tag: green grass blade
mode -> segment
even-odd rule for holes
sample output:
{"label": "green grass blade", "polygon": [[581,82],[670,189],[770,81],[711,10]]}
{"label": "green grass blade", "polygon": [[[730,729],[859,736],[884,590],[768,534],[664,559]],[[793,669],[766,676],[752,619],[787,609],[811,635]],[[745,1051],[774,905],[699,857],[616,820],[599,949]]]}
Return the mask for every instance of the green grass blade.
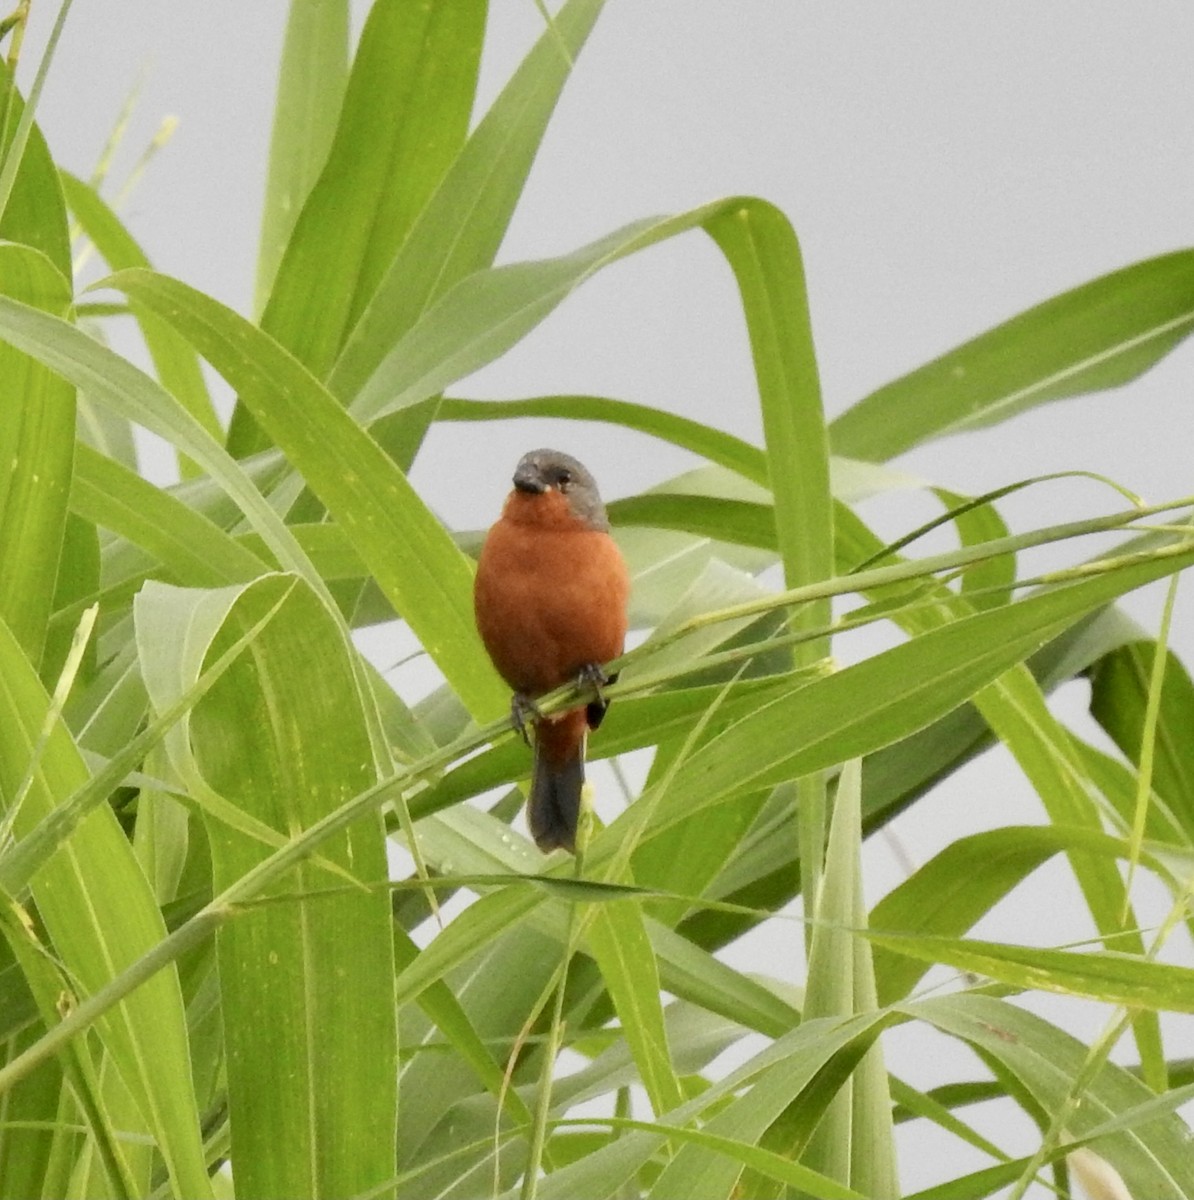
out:
{"label": "green grass blade", "polygon": [[[765,705],[696,752],[681,769],[682,790],[695,788],[706,802],[735,789],[774,784],[879,748],[930,723],[975,693],[1075,621],[1131,589],[1184,568],[1194,557],[1186,550],[1178,557],[1135,564],[1111,575],[1052,590],[1003,608],[961,619]],[[791,730],[809,731],[794,746]],[[824,730],[824,740],[810,731]]]}
{"label": "green grass blade", "polygon": [[353,397],[391,349],[444,293],[466,276],[491,265],[503,239],[551,115],[573,64],[604,4],[604,0],[569,0],[519,68],[455,159],[433,196],[420,212],[400,250],[378,284],[374,296],[355,323],[328,381],[331,390],[345,401]]}
{"label": "green grass blade", "polygon": [[659,964],[664,988],[707,1011],[741,1023],[770,1037],[776,1037],[788,1032],[800,1022],[801,1014],[789,1002],[757,980],[722,963],[712,955],[662,924],[650,920],[647,926]]}
{"label": "green grass blade", "polygon": [[[556,258],[474,270],[437,295],[438,299],[403,320],[390,320],[372,334],[368,355],[356,351],[352,340],[346,347],[343,371],[338,365],[328,382],[337,395],[352,397],[351,409],[365,423],[433,396],[452,383],[493,361],[533,330],[580,285],[597,272],[624,257],[700,225],[734,202],[715,203],[676,217],[649,218],[637,221],[569,254]],[[366,329],[374,319],[367,310],[357,330]]]}
{"label": "green grass blade", "polygon": [[0,235],[38,250],[45,254],[65,277],[71,276],[69,235],[61,192],[57,185],[55,169],[44,140],[34,121],[35,110],[72,1],[62,0],[30,91],[28,103],[23,102],[11,77],[8,64],[0,69],[0,89],[3,93],[3,162],[0,168]]}
{"label": "green grass blade", "polygon": [[1021,1158],[960,1176],[943,1184],[919,1191],[906,1197],[906,1200],[979,1200],[995,1194],[997,1190],[1015,1182],[1029,1159]]}
{"label": "green grass blade", "polygon": [[1194,1012],[1194,969],[1108,952],[1076,952],[922,935],[895,935],[871,930],[865,935],[878,946],[928,962],[939,963],[999,981],[1019,989],[1051,991],[1128,1007],[1155,1011]]}
{"label": "green grass blade", "polygon": [[80,444],[76,449],[75,471],[72,481],[70,503],[73,512],[139,546],[170,571],[175,581],[189,586],[207,586],[246,581],[267,569],[265,562],[200,513],[116,462]]}
{"label": "green grass blade", "polygon": [[[846,763],[839,778],[825,858],[824,874],[817,898],[805,990],[804,1018],[847,1017],[877,1010],[874,970],[869,950],[854,935],[865,926],[861,872],[861,763],[856,759]],[[897,1194],[890,1094],[880,1046],[873,1045],[841,1090],[829,1104],[803,1156],[808,1165],[869,1195]],[[785,1122],[781,1120],[773,1130],[771,1148],[785,1147]]]}
{"label": "green grass blade", "polygon": [[[744,1141],[720,1136],[690,1127],[682,1127],[661,1122],[650,1123],[617,1117],[611,1118],[595,1118],[592,1123],[609,1124],[613,1129],[638,1130],[663,1133],[677,1143],[689,1142],[728,1157],[760,1176],[799,1189],[800,1194],[824,1200],[867,1200],[863,1194],[822,1175],[802,1164]],[[556,1128],[566,1127],[570,1122],[554,1122]]]}
{"label": "green grass blade", "polygon": [[[297,219],[262,315],[262,328],[300,359],[318,378],[325,378],[354,322],[462,143],[473,99],[486,7],[484,0],[466,0],[446,5],[428,5],[402,0],[387,0],[373,5],[362,34],[327,161]],[[240,458],[269,444],[239,403],[229,431],[229,449]]]}
{"label": "green grass blade", "polygon": [[[386,879],[383,830],[378,814],[366,814],[269,894],[294,900],[265,906],[230,924],[218,939],[222,1018],[228,1058],[229,1102],[238,1157],[238,1188],[261,1195],[352,1195],[380,1184],[393,1173],[397,1077],[389,903],[385,890],[348,888],[304,901],[304,893],[342,881],[325,870],[326,860],[365,884]],[[220,599],[220,594],[156,587],[144,593],[145,625],[138,624],[142,655],[156,658],[155,680],[175,680],[180,689],[192,688],[204,665],[232,645],[284,597],[280,611],[258,632],[249,653],[238,655],[179,728],[207,785],[284,838],[292,837],[373,781],[371,741],[348,645],[320,599],[288,577],[271,576],[242,590],[201,636],[190,614]],[[268,855],[271,849],[217,821],[208,821],[216,890],[236,882]],[[183,694],[153,686],[154,706],[161,712]],[[151,635],[151,629],[187,630],[186,638]]]}
{"label": "green grass blade", "polygon": [[[842,768],[825,854],[824,869],[812,914],[815,921],[811,934],[803,1013],[805,1019],[850,1017],[857,1010],[853,929],[860,904],[860,855],[861,851],[860,768],[856,758]],[[830,1102],[802,1157],[815,1169],[841,1182],[852,1183],[854,1078],[849,1079]],[[770,1132],[770,1145],[792,1152],[783,1142],[787,1122],[782,1122]]]}
{"label": "green grass blade", "polygon": [[[1194,747],[1187,732],[1194,727],[1194,684],[1181,660],[1171,652],[1165,657],[1152,776],[1153,788],[1180,824],[1187,842],[1194,842]],[[1099,661],[1091,672],[1091,713],[1131,763],[1140,765],[1150,680],[1158,650],[1155,641],[1140,641],[1118,648]]]}
{"label": "green grass blade", "polygon": [[[223,433],[196,355],[193,349],[166,324],[152,314],[134,308],[133,313],[140,327],[160,382],[213,437],[222,440]],[[65,171],[59,171],[59,178],[69,209],[112,271],[135,268],[148,268],[152,265],[116,213],[91,186]]]}
{"label": "green grass blade", "polygon": [[[779,210],[756,199],[718,214],[704,225],[734,271],[742,299],[758,384],[778,545],[786,586],[797,587],[831,577],[834,571],[833,502],[830,490],[828,448],[800,248],[790,224]],[[827,795],[824,777],[816,774],[797,780],[802,892],[807,910],[811,910],[818,894],[827,821]],[[826,627],[832,617],[828,598],[795,610],[790,624],[799,631]],[[799,644],[792,649],[796,666],[809,666],[830,653],[829,637]]]}
{"label": "green grass blade", "polygon": [[[905,1007],[905,1012],[967,1042],[1012,1074],[1046,1112],[1058,1111],[1086,1063],[1087,1047],[1064,1032],[1010,1003],[975,994],[922,1001]],[[1189,1130],[1177,1115],[1143,1108],[1158,1097],[1132,1074],[1113,1064],[1103,1065],[1073,1113],[1068,1133],[1078,1139],[1112,1122],[1119,1114],[1142,1109],[1150,1115],[1131,1129],[1112,1132],[1094,1141],[1092,1148],[1114,1165],[1140,1196],[1179,1197],[1194,1194],[1194,1162],[1189,1153]]]}
{"label": "green grass blade", "polygon": [[[1146,831],[1151,803],[1153,770],[1159,733],[1160,702],[1165,679],[1165,669],[1169,653],[1169,637],[1179,577],[1175,575],[1169,582],[1155,645],[1153,667],[1150,677],[1141,732],[1138,764],[1136,796],[1130,832],[1130,850],[1124,890],[1130,894]],[[1163,1058],[1158,1054],[1153,1064],[1156,1073],[1149,1077],[1150,1083],[1161,1090],[1165,1088]],[[1126,924],[1131,916],[1126,895],[1121,920]]]}
{"label": "green grass blade", "polygon": [[[41,660],[64,535],[74,447],[75,404],[73,387],[51,371],[11,345],[0,347],[0,372],[8,396],[5,417],[0,423],[0,508],[0,612],[34,663]],[[70,285],[41,252],[11,243],[0,243],[0,294],[63,317],[71,305]]]}
{"label": "green grass blade", "polygon": [[[1035,870],[1057,854],[1079,848],[1083,854],[1114,858],[1125,855],[1125,843],[1095,830],[1049,825],[1005,827],[957,839],[881,900],[870,913],[870,926],[875,933],[961,935]],[[887,1005],[905,997],[928,969],[921,962],[876,944],[875,960],[880,1002]]]}
{"label": "green grass blade", "polygon": [[642,494],[612,501],[607,508],[613,526],[642,526],[686,532],[725,542],[774,551],[777,547],[773,511],[770,505],[748,501],[699,496],[686,493],[659,492]]}
{"label": "green grass blade", "polygon": [[[348,70],[349,6],[346,0],[291,0],[279,69],[257,264],[253,311],[260,314],[273,285],[275,274],[299,214],[325,162],[339,116]],[[109,262],[113,270],[132,265]]]}
{"label": "green grass blade", "polygon": [[[0,237],[41,252],[65,279],[71,278],[70,242],[66,211],[56,170],[41,132],[31,120],[32,110],[23,104],[19,93],[10,85],[7,68],[0,67],[0,87],[5,93],[6,112],[3,174],[4,180],[0,185]],[[19,137],[21,128],[27,132],[28,142],[19,148],[14,137]]]}
{"label": "green grass blade", "polygon": [[596,906],[587,920],[587,944],[596,958],[606,985],[614,1002],[622,1029],[633,1054],[654,1113],[659,1116],[681,1104],[682,1096],[667,1040],[657,965],[638,904],[634,899]]}
{"label": "green grass blade", "polygon": [[519,417],[552,417],[604,422],[650,435],[687,449],[762,485],[767,484],[767,464],[764,452],[738,437],[697,421],[648,406],[605,397],[585,395],[558,395],[516,400],[481,400],[445,397],[437,409],[435,422],[465,422],[496,421]]}
{"label": "green grass blade", "polygon": [[[992,503],[970,507],[971,499],[944,489],[935,489],[935,493],[953,514],[952,521],[956,528],[962,545],[972,545],[995,540],[1008,536],[1009,530]],[[1016,560],[1014,554],[979,564],[966,572],[961,585],[962,592],[978,610],[994,607],[1011,599],[1012,586],[1016,576]]]}
{"label": "green grass blade", "polygon": [[1194,251],[1184,250],[1137,263],[1094,280],[1036,306],[864,398],[831,424],[831,442],[836,453],[881,462],[935,437],[1004,420],[1031,407],[1066,397],[1123,385],[1147,370],[1187,336],[1194,324]]}
{"label": "green grass blade", "polygon": [[77,396],[77,431],[79,443],[89,446],[132,470],[137,469],[137,455],[130,422],[117,414],[93,403],[85,396]]}
{"label": "green grass blade", "polygon": [[233,385],[306,482],[344,528],[374,578],[472,712],[491,714],[505,709],[508,692],[489,667],[473,622],[470,565],[397,467],[302,365],[269,337],[224,306],[179,282],[147,272],[126,272],[109,281],[170,320]]}
{"label": "green grass blade", "polygon": [[[32,893],[56,953],[78,982],[76,1003],[99,989],[166,935],[157,905],[110,808],[102,807],[93,812],[33,882]],[[182,1000],[175,971],[165,971],[106,1013],[99,1023],[104,1043],[157,1142],[178,1192],[200,1198],[210,1194],[191,1079]],[[0,625],[0,793],[12,804],[50,701],[6,625]],[[66,728],[58,721],[53,727],[15,822],[16,836],[23,837],[60,802],[87,782],[87,770]]]}
{"label": "green grass blade", "polygon": [[323,590],[322,582],[286,526],[265,501],[251,479],[198,422],[171,395],[149,377],[66,322],[12,300],[0,296],[0,340],[24,350],[84,392],[129,419],[159,434],[199,463],[226,494],[231,497],[283,567],[302,575],[316,590]]}
{"label": "green grass blade", "polygon": [[[62,1067],[58,1062],[50,1062],[6,1094],[3,1105],[4,1123],[0,1127],[0,1200],[18,1200],[39,1195],[48,1172],[56,1132],[54,1127],[64,1086]],[[20,1052],[37,1036],[36,1026],[8,1034],[4,1039],[3,1056],[5,1060]],[[6,957],[12,963],[12,955],[5,944]],[[15,974],[17,970],[14,963],[9,969]],[[11,995],[12,989],[5,988],[6,995]]]}
{"label": "green grass blade", "polygon": [[[75,629],[83,611],[93,603],[100,589],[101,557],[98,533],[94,525],[68,511],[64,532],[52,605],[53,610],[47,629],[41,664],[41,675],[48,680],[57,678],[69,653]],[[91,640],[88,644],[79,676],[80,685],[91,683],[100,657],[95,643]],[[72,614],[69,618],[61,619],[66,612]]]}
{"label": "green grass blade", "polygon": [[[62,1136],[62,1130],[54,1129],[62,1098],[70,1099],[70,1089],[64,1085],[63,1070],[59,1062],[49,1062],[27,1080],[23,1081],[5,1095],[3,1104],[4,1124],[0,1128],[0,1200],[22,1200],[42,1194],[43,1184],[47,1183],[56,1137]],[[4,1056],[6,1060],[24,1049],[37,1035],[38,1029],[34,1026],[8,1035],[4,1040]],[[15,974],[17,969],[14,963],[10,969]]]}
{"label": "green grass blade", "polygon": [[[137,1176],[129,1159],[137,1159],[142,1169],[147,1162],[146,1146],[122,1146],[115,1129],[145,1128],[137,1112],[127,1110],[128,1092],[112,1085],[120,1083],[109,1071],[106,1089],[86,1040],[77,1039],[64,1048],[58,1080],[65,1078],[69,1085],[57,1098],[56,1109],[63,1100],[77,1107],[72,1114],[88,1133],[87,1142],[79,1138],[72,1148],[75,1154],[83,1150],[90,1156],[89,1167],[98,1189],[115,1197],[132,1199],[139,1192]],[[34,994],[43,1021],[48,1028],[59,1020],[61,998],[72,991],[71,977],[36,938],[31,918],[14,901],[4,898],[3,932],[30,991]],[[48,1195],[53,1175],[52,1163],[48,1158],[34,1184],[23,1195]],[[36,1132],[16,1130],[18,1147],[21,1133]],[[53,1156],[53,1139],[47,1149]],[[115,1111],[123,1103],[125,1112]]]}
{"label": "green grass blade", "polygon": [[[713,1114],[702,1124],[706,1132],[755,1145],[765,1144],[765,1134],[785,1112],[799,1111],[805,1136],[816,1124],[840,1081],[872,1047],[885,1022],[881,1017],[871,1015],[843,1020],[823,1019],[806,1021],[665,1119],[676,1125],[693,1110],[706,1109]],[[726,1160],[701,1145],[683,1145],[655,1183],[650,1194],[664,1200],[674,1196],[731,1196],[742,1164]],[[598,1162],[604,1157],[617,1161],[619,1151],[592,1155]],[[804,1159],[802,1146],[791,1157],[817,1169]],[[634,1148],[639,1140],[631,1136],[621,1154]],[[561,1197],[566,1193],[553,1189],[551,1197]],[[718,1104],[724,1097],[729,1101],[722,1107]]]}
{"label": "green grass blade", "polygon": [[[743,200],[722,210],[702,223],[735,272],[742,298],[758,382],[768,460],[768,478],[774,504],[778,543],[788,588],[830,578],[834,569],[828,453],[801,254],[796,237],[787,219],[776,208],[759,200]],[[826,625],[829,607],[812,605],[797,619],[805,628]],[[799,662],[805,665],[824,648],[814,645]]]}

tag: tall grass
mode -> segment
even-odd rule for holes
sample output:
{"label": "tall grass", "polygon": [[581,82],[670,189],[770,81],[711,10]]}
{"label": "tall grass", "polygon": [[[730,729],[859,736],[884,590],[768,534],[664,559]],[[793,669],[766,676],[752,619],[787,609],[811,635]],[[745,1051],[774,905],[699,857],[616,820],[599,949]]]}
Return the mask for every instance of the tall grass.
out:
{"label": "tall grass", "polygon": [[[864,523],[843,484],[863,461],[872,493],[903,485],[882,463],[931,439],[1012,419],[1032,406],[1128,383],[1169,352],[1194,326],[1194,252],[1139,262],[1063,293],[865,397],[825,426],[799,244],[787,217],[764,199],[738,196],[626,226],[561,257],[494,265],[557,99],[603,3],[567,0],[486,114],[472,118],[487,6],[376,0],[349,62],[345,5],[293,0],[283,59],[253,320],[153,268],[97,188],[61,171],[11,85],[6,94],[0,261],[0,462],[12,465],[0,482],[0,1196],[479,1197],[898,1197],[900,1126],[928,1121],[984,1157],[979,1171],[943,1167],[922,1200],[1071,1189],[1070,1171],[1109,1165],[1139,1200],[1194,1196],[1194,1156],[1178,1108],[1194,1095],[1194,1062],[1164,1034],[1160,1014],[1194,1012],[1194,965],[1158,953],[1189,915],[1194,861],[1194,685],[1166,644],[1121,617],[1118,598],[1194,565],[1189,496],[1147,506],[1121,491],[1111,513],[1010,534],[997,507],[1024,479],[980,498],[938,493],[958,547],[926,556],[917,529],[889,546]],[[609,506],[635,578],[634,621],[645,637],[626,658],[592,757],[654,750],[642,789],[607,828],[592,818],[581,859],[542,858],[517,830],[528,760],[471,621],[472,532],[445,529],[406,476],[436,422],[504,421],[531,415],[604,422],[696,452],[709,467]],[[597,271],[670,238],[709,237],[732,269],[757,379],[764,445],[620,398],[555,394],[476,402],[451,389],[516,344]],[[1043,824],[967,832],[866,911],[860,845],[998,741],[1041,799]],[[1075,948],[1056,937],[999,945],[967,936],[984,914],[1058,856],[1067,862],[1100,941]],[[885,1069],[883,1042],[897,1026],[926,1028],[973,1051],[976,1073],[926,1094]],[[405,700],[357,648],[356,631],[399,620],[443,680],[428,699]],[[1088,744],[1046,707],[1047,693],[1081,674],[1116,755]],[[1019,1003],[1034,991],[1078,997],[1111,1014],[1088,1046]],[[973,1120],[972,1105],[1002,1097],[1041,1131],[1033,1153],[1012,1158]],[[772,973],[739,971],[719,952],[772,921],[788,956]],[[131,426],[150,428],[175,449],[182,483],[159,489],[140,475]],[[1026,578],[1016,554],[1068,538],[1090,548],[1080,565]],[[832,643],[881,621],[901,631],[896,644],[839,670]],[[72,228],[112,272],[86,291],[72,282]],[[134,320],[152,370],[107,349],[105,323]],[[1172,899],[1162,927],[1142,929],[1133,912],[1142,880]],[[237,393],[230,423],[216,415],[201,360]],[[1114,1065],[1109,1050],[1127,1036],[1137,1066]],[[549,712],[585,699],[568,687],[542,702]],[[923,986],[933,965],[948,967],[948,986]],[[758,579],[779,563],[784,591]]]}

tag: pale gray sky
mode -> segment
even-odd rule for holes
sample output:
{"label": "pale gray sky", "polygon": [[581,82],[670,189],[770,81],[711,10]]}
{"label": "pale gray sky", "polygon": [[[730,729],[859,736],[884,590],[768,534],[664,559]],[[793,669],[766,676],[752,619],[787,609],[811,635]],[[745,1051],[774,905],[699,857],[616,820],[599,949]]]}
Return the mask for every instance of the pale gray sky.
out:
{"label": "pale gray sky", "polygon": [[[728,193],[758,193],[787,212],[802,240],[825,401],[831,415],[889,379],[1048,296],[1124,264],[1189,244],[1194,223],[1194,6],[1175,0],[1146,4],[1082,0],[993,5],[926,0],[913,4],[611,0],[568,86],[502,255],[504,261],[561,253],[644,214],[680,211]],[[181,125],[128,204],[125,218],[157,266],[245,311],[249,305],[276,65],[286,11],[282,0],[180,2],[77,0],[39,114],[57,159],[86,175],[132,85],[144,83],[118,166],[118,179],[167,113]],[[505,359],[455,393],[507,397],[576,389],[658,405],[758,438],[760,426],[733,279],[709,241],[694,233],[621,264],[587,286]],[[928,445],[899,465],[958,491],[976,492],[1047,471],[1078,467],[1106,473],[1153,501],[1194,492],[1189,411],[1194,385],[1194,348],[1185,345],[1132,388],[1040,409],[1003,427]],[[682,452],[596,430],[540,422],[433,434],[413,478],[453,526],[476,527],[492,520],[520,451],[553,442],[580,453],[613,498],[692,465]],[[988,756],[896,824],[917,862],[969,829],[1039,819],[1039,805],[1009,762]],[[1083,937],[1088,923],[1064,918],[1075,893],[1062,870],[1041,875],[979,928],[983,937]],[[532,0],[494,0],[482,91],[486,104],[540,29]],[[1020,528],[1117,509],[1117,499],[1092,484],[1064,483],[1010,502],[1005,510]],[[909,1141],[901,1160],[908,1190],[940,1178],[932,1158],[947,1154],[953,1172],[983,1164],[950,1141]],[[911,1037],[889,1050],[891,1066],[927,1087],[941,1051]],[[876,898],[900,878],[889,851],[878,843],[868,849],[869,892]],[[866,511],[890,535],[926,516],[928,504]],[[1036,1008],[1088,1037],[1101,1017],[1043,1000]],[[1194,659],[1194,601],[1185,590],[1176,614],[1174,644]],[[39,0],[25,54],[31,66],[53,12]],[[1129,609],[1155,630],[1161,592],[1131,598]],[[1170,1021],[1171,1052],[1194,1054],[1194,1025]],[[1077,685],[1058,701],[1069,715],[1079,714],[1085,698]],[[1022,1127],[1007,1146],[1024,1153],[1032,1136]]]}

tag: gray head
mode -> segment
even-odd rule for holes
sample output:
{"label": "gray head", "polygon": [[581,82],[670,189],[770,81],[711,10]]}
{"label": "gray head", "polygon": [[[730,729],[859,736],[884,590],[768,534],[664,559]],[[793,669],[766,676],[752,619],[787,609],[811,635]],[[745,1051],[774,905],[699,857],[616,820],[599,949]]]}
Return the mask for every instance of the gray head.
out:
{"label": "gray head", "polygon": [[514,487],[517,491],[530,495],[540,495],[555,491],[565,498],[572,513],[592,529],[608,532],[609,525],[594,477],[576,458],[559,451],[543,448],[525,453],[519,462],[513,478]]}

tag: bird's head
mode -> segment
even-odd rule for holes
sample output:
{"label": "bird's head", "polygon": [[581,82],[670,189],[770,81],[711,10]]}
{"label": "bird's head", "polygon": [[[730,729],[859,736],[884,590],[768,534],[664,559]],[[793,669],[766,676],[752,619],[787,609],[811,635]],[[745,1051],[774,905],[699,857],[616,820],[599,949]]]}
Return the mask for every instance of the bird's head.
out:
{"label": "bird's head", "polygon": [[609,525],[596,483],[590,472],[575,458],[562,452],[550,449],[537,449],[524,454],[517,466],[513,478],[514,490],[507,504],[507,515],[515,518],[554,524],[565,524],[578,521],[587,528],[608,533]]}

